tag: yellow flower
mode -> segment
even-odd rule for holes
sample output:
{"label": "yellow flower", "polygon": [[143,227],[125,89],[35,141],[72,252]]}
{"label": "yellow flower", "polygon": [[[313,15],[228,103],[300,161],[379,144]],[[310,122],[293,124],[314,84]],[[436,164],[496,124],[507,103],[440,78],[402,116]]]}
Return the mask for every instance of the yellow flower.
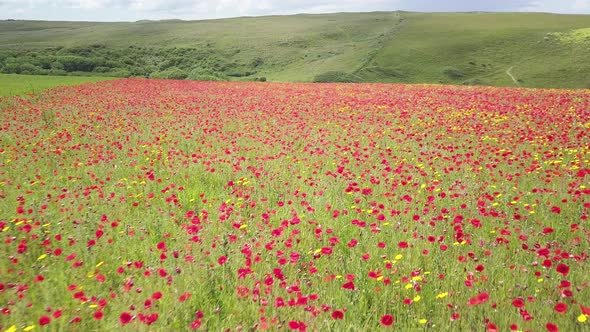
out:
{"label": "yellow flower", "polygon": [[578,322],[579,322],[583,323],[587,321],[588,316],[584,314],[582,314],[577,317]]}

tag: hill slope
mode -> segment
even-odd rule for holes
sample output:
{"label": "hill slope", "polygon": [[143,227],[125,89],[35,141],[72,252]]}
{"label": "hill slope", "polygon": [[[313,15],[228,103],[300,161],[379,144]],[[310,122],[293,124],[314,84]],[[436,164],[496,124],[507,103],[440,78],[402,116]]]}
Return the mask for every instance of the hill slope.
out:
{"label": "hill slope", "polygon": [[567,15],[524,13],[436,13],[375,12],[256,17],[195,21],[144,21],[124,23],[11,21],[0,21],[0,71],[7,73],[65,74],[98,74],[124,76],[141,76],[201,79],[231,79],[250,80],[262,77],[279,81],[356,81],[381,82],[478,84],[512,86],[590,88],[590,62],[586,60],[590,47],[590,15]]}

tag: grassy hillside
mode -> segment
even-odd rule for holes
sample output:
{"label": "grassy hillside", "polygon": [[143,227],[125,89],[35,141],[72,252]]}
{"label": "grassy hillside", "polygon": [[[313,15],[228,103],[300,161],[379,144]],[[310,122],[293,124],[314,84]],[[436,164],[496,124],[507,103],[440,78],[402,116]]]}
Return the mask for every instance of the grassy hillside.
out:
{"label": "grassy hillside", "polygon": [[377,12],[373,13],[355,13],[254,17],[197,21],[142,21],[130,23],[0,21],[0,71],[7,73],[62,74],[159,77],[166,78],[253,80],[263,78],[279,81],[353,81],[472,84],[537,87],[564,87],[577,88],[590,87],[590,64],[586,59],[590,46],[587,30],[590,26],[590,15],[570,15],[511,13],[436,13]]}
{"label": "grassy hillside", "polygon": [[[590,39],[580,39],[575,42],[565,42],[558,36],[569,35],[575,30],[590,27],[590,15],[523,14],[519,13],[490,14],[486,13],[446,14],[419,14],[407,13],[404,27],[387,45],[380,50],[372,63],[378,68],[401,71],[403,81],[412,83],[425,82],[458,83],[464,82],[478,84],[510,86],[515,84],[506,72],[511,68],[510,72],[520,85],[530,87],[590,87],[590,63],[587,59],[590,49]],[[367,75],[367,79],[388,80],[387,76]]]}

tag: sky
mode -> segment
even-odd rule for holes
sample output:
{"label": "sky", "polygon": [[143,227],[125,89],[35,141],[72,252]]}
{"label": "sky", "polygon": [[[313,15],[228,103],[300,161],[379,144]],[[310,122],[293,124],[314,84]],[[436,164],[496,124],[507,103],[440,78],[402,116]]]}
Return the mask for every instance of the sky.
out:
{"label": "sky", "polygon": [[297,1],[293,0],[0,0],[0,19],[15,19],[81,21],[134,21],[144,19],[182,19],[189,20],[223,18],[245,16],[282,15],[304,13],[391,11],[399,10],[429,12],[482,11],[507,12],[547,12],[569,14],[590,14],[590,0],[514,0],[510,1],[504,0],[301,0]]}

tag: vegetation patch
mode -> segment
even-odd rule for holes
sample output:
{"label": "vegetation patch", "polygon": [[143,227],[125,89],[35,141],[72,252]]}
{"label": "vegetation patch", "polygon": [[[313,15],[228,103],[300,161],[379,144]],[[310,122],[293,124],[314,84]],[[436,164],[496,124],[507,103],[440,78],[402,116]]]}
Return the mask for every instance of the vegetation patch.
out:
{"label": "vegetation patch", "polygon": [[566,43],[590,43],[590,28],[584,28],[582,29],[576,29],[571,31],[567,33],[556,33],[550,34],[556,37],[560,41]]}
{"label": "vegetation patch", "polygon": [[149,78],[167,79],[171,79],[182,80],[187,78],[188,77],[188,73],[183,70],[176,67],[173,67],[162,71],[158,71],[151,74]]}
{"label": "vegetation patch", "polygon": [[318,75],[314,78],[313,82],[317,83],[328,82],[337,82],[348,83],[359,82],[359,78],[356,76],[349,73],[342,72],[338,71],[330,71]]}
{"label": "vegetation patch", "polygon": [[462,71],[456,68],[452,67],[445,67],[442,71],[443,74],[448,77],[452,79],[459,79],[465,77],[465,73]]}

